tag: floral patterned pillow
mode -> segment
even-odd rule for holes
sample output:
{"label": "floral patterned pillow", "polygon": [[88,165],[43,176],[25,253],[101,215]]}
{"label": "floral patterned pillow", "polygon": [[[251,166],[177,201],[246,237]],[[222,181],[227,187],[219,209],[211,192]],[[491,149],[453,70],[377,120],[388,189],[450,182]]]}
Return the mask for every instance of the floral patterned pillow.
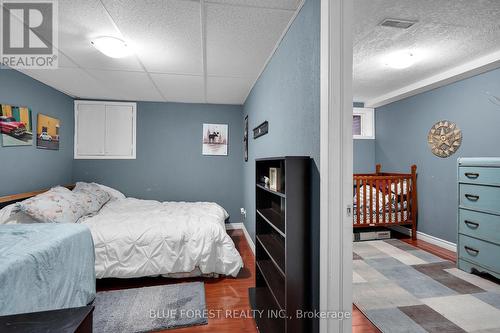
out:
{"label": "floral patterned pillow", "polygon": [[18,203],[18,207],[25,213],[37,220],[44,223],[74,223],[81,217],[87,213],[79,200],[78,196],[66,188],[58,186],[53,188],[48,191],[31,198]]}
{"label": "floral patterned pillow", "polygon": [[104,191],[98,184],[92,183],[77,182],[75,188],[73,189],[73,193],[78,196],[79,199],[86,211],[86,214],[93,214],[99,211],[104,204],[108,202],[111,198],[108,192]]}

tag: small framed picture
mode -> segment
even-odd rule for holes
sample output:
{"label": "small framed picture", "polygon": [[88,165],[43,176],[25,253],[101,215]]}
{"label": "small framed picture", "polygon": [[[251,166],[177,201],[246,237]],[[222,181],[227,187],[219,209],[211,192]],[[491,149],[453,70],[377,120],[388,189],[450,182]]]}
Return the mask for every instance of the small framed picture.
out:
{"label": "small framed picture", "polygon": [[202,149],[202,155],[219,155],[228,156],[228,124],[203,124]]}
{"label": "small framed picture", "polygon": [[60,140],[60,120],[40,113],[39,112],[37,120],[37,148],[42,149],[55,150],[59,150]]}
{"label": "small framed picture", "polygon": [[280,176],[280,172],[279,168],[274,168],[274,167],[269,169],[269,188],[274,191],[279,191],[281,190],[280,185],[281,181]]}

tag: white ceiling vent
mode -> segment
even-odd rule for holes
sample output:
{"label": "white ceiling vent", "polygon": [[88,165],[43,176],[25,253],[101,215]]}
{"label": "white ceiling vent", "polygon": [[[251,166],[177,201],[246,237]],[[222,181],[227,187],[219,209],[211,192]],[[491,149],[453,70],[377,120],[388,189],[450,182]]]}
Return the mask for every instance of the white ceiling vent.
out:
{"label": "white ceiling vent", "polygon": [[407,29],[414,25],[416,21],[405,20],[393,19],[388,18],[383,20],[380,24],[380,26],[398,28],[403,29]]}

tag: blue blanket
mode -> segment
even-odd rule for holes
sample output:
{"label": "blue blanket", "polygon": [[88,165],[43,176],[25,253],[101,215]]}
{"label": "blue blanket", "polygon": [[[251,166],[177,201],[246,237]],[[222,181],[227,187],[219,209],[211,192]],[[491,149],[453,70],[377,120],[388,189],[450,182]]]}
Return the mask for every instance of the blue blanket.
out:
{"label": "blue blanket", "polygon": [[31,312],[82,306],[91,302],[95,297],[95,285],[94,248],[91,234],[87,226],[76,224],[22,224],[18,225],[0,225],[0,315]]}

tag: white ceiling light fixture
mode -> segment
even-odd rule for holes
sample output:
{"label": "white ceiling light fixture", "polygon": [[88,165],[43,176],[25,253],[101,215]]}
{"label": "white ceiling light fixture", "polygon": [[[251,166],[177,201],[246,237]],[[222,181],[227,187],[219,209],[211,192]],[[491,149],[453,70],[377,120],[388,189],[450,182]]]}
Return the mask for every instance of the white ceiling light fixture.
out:
{"label": "white ceiling light fixture", "polygon": [[388,66],[395,69],[404,69],[410,67],[415,64],[419,60],[420,60],[416,53],[412,51],[404,50],[403,51],[399,51],[391,53],[387,55],[383,58],[384,65]]}
{"label": "white ceiling light fixture", "polygon": [[132,48],[124,41],[118,38],[109,36],[103,36],[95,39],[91,41],[91,44],[98,50],[105,55],[112,58],[123,58],[129,56],[133,53]]}

